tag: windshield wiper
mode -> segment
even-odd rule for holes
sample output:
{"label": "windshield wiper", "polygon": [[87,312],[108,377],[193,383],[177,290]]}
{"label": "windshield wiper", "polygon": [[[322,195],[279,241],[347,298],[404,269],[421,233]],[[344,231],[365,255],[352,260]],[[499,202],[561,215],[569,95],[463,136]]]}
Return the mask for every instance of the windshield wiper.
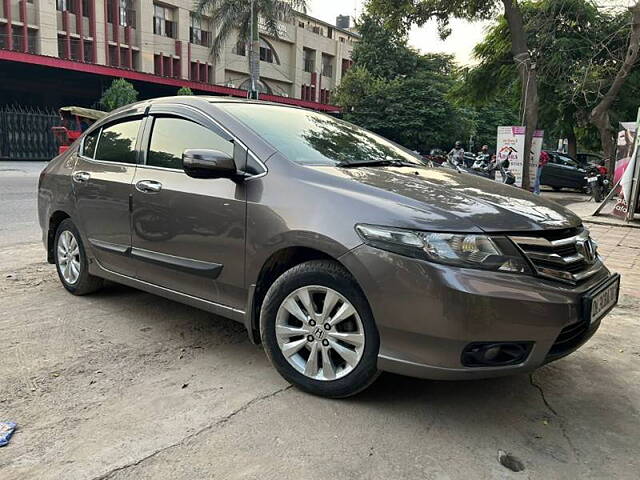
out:
{"label": "windshield wiper", "polygon": [[337,162],[336,167],[349,168],[365,167],[386,166],[396,166],[419,167],[425,165],[416,164],[399,160],[371,160],[373,161],[355,162]]}

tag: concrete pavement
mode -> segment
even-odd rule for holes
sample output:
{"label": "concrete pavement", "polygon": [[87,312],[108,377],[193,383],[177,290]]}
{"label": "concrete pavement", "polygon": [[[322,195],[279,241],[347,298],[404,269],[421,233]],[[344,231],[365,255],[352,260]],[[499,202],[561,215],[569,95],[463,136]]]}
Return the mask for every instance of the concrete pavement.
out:
{"label": "concrete pavement", "polygon": [[[633,262],[624,273],[621,303],[604,321],[597,335],[577,353],[528,375],[489,380],[450,382],[425,381],[383,374],[373,387],[351,400],[331,401],[306,395],[288,386],[269,364],[261,349],[249,343],[241,325],[183,305],[118,285],[110,285],[103,291],[88,297],[73,297],[60,286],[53,267],[45,263],[41,244],[21,242],[28,235],[3,234],[0,252],[0,420],[15,420],[20,427],[8,446],[0,449],[0,479],[30,479],[334,479],[385,479],[530,478],[534,479],[599,478],[637,479],[640,472],[640,300],[626,278],[633,272]],[[615,260],[616,248],[638,240],[625,234],[592,228],[604,254]],[[522,461],[526,470],[515,474],[498,463],[497,450],[505,450]],[[4,219],[1,232],[10,231]]]}

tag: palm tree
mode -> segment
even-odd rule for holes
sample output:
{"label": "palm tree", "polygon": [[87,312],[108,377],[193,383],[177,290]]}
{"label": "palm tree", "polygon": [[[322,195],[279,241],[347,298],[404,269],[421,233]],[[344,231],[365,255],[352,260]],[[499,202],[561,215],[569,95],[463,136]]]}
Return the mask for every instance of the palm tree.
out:
{"label": "palm tree", "polygon": [[205,15],[213,18],[217,31],[212,43],[211,50],[214,57],[219,57],[220,51],[234,29],[239,29],[239,40],[244,39],[249,46],[249,69],[251,77],[251,83],[250,98],[257,98],[260,75],[260,62],[259,55],[260,43],[258,19],[261,19],[261,26],[266,33],[279,39],[278,27],[279,21],[288,21],[293,17],[294,11],[306,12],[306,0],[196,0],[195,9],[196,16]]}

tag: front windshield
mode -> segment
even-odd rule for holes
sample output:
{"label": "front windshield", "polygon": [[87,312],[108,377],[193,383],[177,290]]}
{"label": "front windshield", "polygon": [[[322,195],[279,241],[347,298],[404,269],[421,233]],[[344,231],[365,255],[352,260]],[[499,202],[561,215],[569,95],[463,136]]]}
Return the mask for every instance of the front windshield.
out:
{"label": "front windshield", "polygon": [[375,134],[347,122],[308,110],[270,105],[234,103],[218,103],[217,106],[235,117],[261,136],[292,161],[306,165],[356,165],[360,163],[383,162],[401,162],[425,166],[420,158],[410,152]]}

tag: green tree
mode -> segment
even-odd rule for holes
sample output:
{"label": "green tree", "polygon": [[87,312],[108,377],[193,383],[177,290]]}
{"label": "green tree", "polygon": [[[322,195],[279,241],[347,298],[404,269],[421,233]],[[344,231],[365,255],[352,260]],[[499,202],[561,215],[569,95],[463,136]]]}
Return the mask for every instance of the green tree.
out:
{"label": "green tree", "polygon": [[[439,22],[440,35],[444,38],[450,33],[449,18],[460,18],[470,20],[484,20],[492,18],[502,8],[510,34],[510,48],[513,61],[517,67],[522,85],[522,105],[524,124],[527,128],[523,161],[524,171],[528,169],[529,156],[533,134],[538,122],[538,102],[537,77],[523,24],[521,1],[517,0],[369,0],[368,9],[371,14],[382,16],[390,28],[405,31],[413,24],[421,25],[432,18]],[[523,187],[528,188],[529,177],[525,176],[523,180]]]}
{"label": "green tree", "polygon": [[190,96],[194,95],[193,91],[188,87],[184,87],[184,86],[177,91],[177,95],[180,96]]}
{"label": "green tree", "polygon": [[103,94],[100,100],[100,104],[108,111],[110,111],[137,101],[138,93],[132,84],[121,78],[113,80],[113,81],[108,89]]}
{"label": "green tree", "polygon": [[345,119],[371,130],[399,143],[408,148],[424,152],[452,144],[455,140],[465,138],[471,127],[470,119],[447,95],[454,81],[453,77],[448,71],[453,68],[451,56],[429,55],[416,59],[416,70],[411,76],[399,77],[390,80],[376,76],[367,69],[356,64],[344,78],[336,93],[336,102],[343,107]]}
{"label": "green tree", "polygon": [[[601,136],[600,147],[607,156],[612,156],[613,126],[603,140],[601,134],[594,135],[595,124],[591,112],[602,100],[617,76],[628,48],[631,13],[624,10],[610,11],[599,9],[589,0],[544,0],[522,4],[523,23],[536,67],[539,86],[541,123],[547,132],[547,137],[555,136],[569,138],[569,153],[576,155],[579,138],[586,148],[594,148],[593,139]],[[478,102],[486,101],[516,86],[518,75],[510,56],[510,32],[505,19],[498,19],[490,29],[482,42],[475,47],[474,54],[479,61],[478,65],[466,72],[459,93],[468,100]],[[627,79],[629,92],[625,95],[618,95],[609,106],[609,125],[612,119],[634,118],[640,75],[631,73]]]}
{"label": "green tree", "polygon": [[418,57],[417,53],[408,47],[406,35],[385,27],[381,19],[365,13],[360,18],[357,25],[358,30],[363,40],[356,43],[352,53],[352,59],[356,65],[365,69],[377,77],[389,80],[409,75],[415,72]]}
{"label": "green tree", "polygon": [[257,98],[258,88],[258,83],[260,79],[260,60],[259,56],[260,44],[259,32],[262,30],[275,38],[279,38],[279,22],[288,21],[292,18],[295,10],[306,12],[306,0],[196,0],[196,15],[206,15],[216,20],[217,31],[212,43],[211,51],[214,57],[218,57],[223,46],[234,30],[239,29],[238,40],[249,45],[249,53],[248,57],[251,82],[250,93],[251,98]]}

